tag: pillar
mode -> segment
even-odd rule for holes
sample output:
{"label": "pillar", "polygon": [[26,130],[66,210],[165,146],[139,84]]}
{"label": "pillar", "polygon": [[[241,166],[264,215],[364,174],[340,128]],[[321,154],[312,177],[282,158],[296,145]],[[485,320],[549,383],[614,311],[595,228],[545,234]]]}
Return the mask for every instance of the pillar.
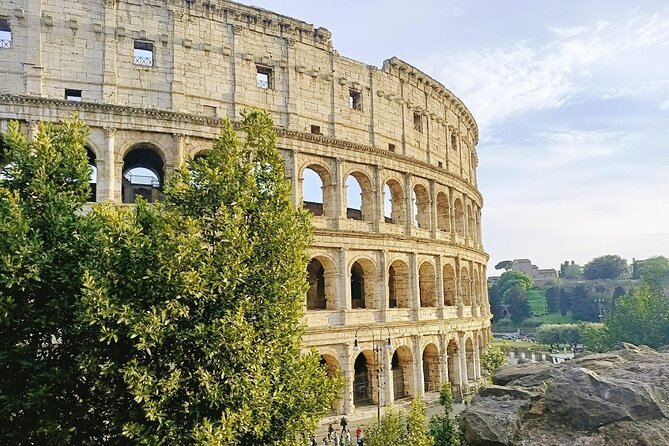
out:
{"label": "pillar", "polygon": [[174,163],[176,170],[182,167],[185,161],[185,135],[180,133],[174,133],[173,135],[175,147],[175,156]]}
{"label": "pillar", "polygon": [[415,318],[417,320],[419,319],[420,309],[420,295],[419,272],[418,263],[417,252],[413,252],[410,256],[409,263],[409,281],[410,279],[409,289],[411,306],[414,310]]}
{"label": "pillar", "polygon": [[344,348],[344,352],[340,366],[344,383],[343,394],[342,396],[343,400],[343,410],[344,414],[349,414],[353,412],[354,406],[353,392],[354,380],[354,367],[351,344],[345,343],[343,347]]}
{"label": "pillar", "polygon": [[338,273],[337,277],[338,287],[338,300],[339,304],[338,306],[342,311],[345,315],[345,311],[351,309],[350,282],[350,272],[347,267],[347,248],[340,248],[338,263]]}
{"label": "pillar", "polygon": [[443,267],[443,257],[440,255],[436,257],[436,290],[437,307],[439,310],[440,317],[444,318],[443,310],[444,308],[444,300]]}
{"label": "pillar", "polygon": [[453,186],[448,188],[449,192],[449,220],[451,237],[451,241],[455,241],[457,233],[455,223],[455,217],[456,219],[455,212],[454,202],[455,198],[454,190]]}
{"label": "pillar", "polygon": [[414,213],[412,181],[412,174],[408,172],[405,176],[404,186],[405,194],[405,210],[406,208],[405,217],[405,232],[408,237],[412,234]]}
{"label": "pillar", "polygon": [[469,213],[467,204],[468,198],[466,194],[463,194],[463,212],[464,214],[463,219],[463,223],[465,240],[465,244],[469,246],[471,239],[469,229],[470,231],[469,224]]}
{"label": "pillar", "polygon": [[464,332],[458,332],[460,346],[459,344],[460,380],[460,385],[463,390],[464,391],[468,390],[468,379],[466,351],[465,334]]}
{"label": "pillar", "polygon": [[29,136],[30,140],[34,141],[37,139],[39,131],[39,127],[40,121],[38,120],[31,120],[28,122],[29,126]]}
{"label": "pillar", "polygon": [[415,396],[423,397],[425,392],[424,391],[424,380],[423,361],[421,347],[421,336],[419,335],[412,336],[414,356],[414,380]]}
{"label": "pillar", "polygon": [[430,232],[433,239],[437,237],[437,230],[438,232],[437,223],[437,211],[436,188],[436,181],[432,178],[429,183],[430,205]]}
{"label": "pillar", "polygon": [[117,104],[117,89],[116,60],[118,56],[115,31],[116,29],[116,0],[105,0],[104,19],[104,38],[103,69],[102,90],[103,102],[109,104]]}
{"label": "pillar", "polygon": [[387,312],[389,308],[389,299],[388,278],[387,251],[379,251],[377,258],[377,282],[376,286],[377,294],[377,300],[378,304],[377,309],[381,311],[383,320],[386,320]]}
{"label": "pillar", "polygon": [[117,191],[116,171],[115,148],[115,138],[116,128],[104,128],[105,140],[104,163],[104,175],[105,181],[103,185],[103,189],[100,192],[101,201],[106,201],[113,202],[117,201]]}
{"label": "pillar", "polygon": [[445,333],[440,333],[439,336],[440,353],[439,358],[440,372],[441,384],[449,382],[448,361],[448,355],[446,337]]}
{"label": "pillar", "polygon": [[380,231],[381,224],[385,222],[384,215],[384,196],[383,173],[383,166],[377,165],[374,172],[374,186],[373,197],[374,204],[373,229],[376,233]]}
{"label": "pillar", "polygon": [[[291,189],[291,200],[296,207],[300,208],[302,196],[301,195],[303,177],[302,179],[299,173],[298,158],[298,150],[293,150],[290,154],[290,159]],[[323,192],[323,206],[325,209],[325,195]]]}
{"label": "pillar", "polygon": [[[333,211],[336,218],[335,221],[342,219],[346,220],[346,207],[344,204],[345,200],[346,188],[345,181],[342,170],[343,168],[341,158],[336,158],[334,162],[333,180],[335,193],[334,192],[335,205]],[[336,224],[336,229],[340,228],[338,221]]]}

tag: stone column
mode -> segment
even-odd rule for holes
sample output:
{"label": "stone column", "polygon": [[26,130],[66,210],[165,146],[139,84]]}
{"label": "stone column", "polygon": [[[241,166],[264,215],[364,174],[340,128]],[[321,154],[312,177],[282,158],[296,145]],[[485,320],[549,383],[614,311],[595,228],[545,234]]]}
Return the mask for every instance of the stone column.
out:
{"label": "stone column", "polygon": [[420,316],[420,295],[419,272],[417,255],[417,251],[410,254],[409,265],[409,281],[410,279],[409,289],[411,306],[414,310],[414,316],[415,320],[419,320]]}
{"label": "stone column", "polygon": [[464,213],[463,222],[465,241],[465,245],[469,246],[471,241],[469,223],[469,213],[467,204],[468,198],[466,194],[463,194],[463,211]]}
{"label": "stone column", "polygon": [[38,136],[40,120],[31,120],[28,122],[29,126],[29,137],[31,141],[35,141],[36,140]]}
{"label": "stone column", "polygon": [[336,158],[334,162],[333,182],[335,205],[333,210],[335,218],[335,229],[339,229],[339,219],[346,219],[346,208],[345,204],[346,188],[345,181],[342,170],[343,168],[341,158]]}
{"label": "stone column", "polygon": [[[103,176],[106,181],[101,185],[103,186],[99,192],[102,201],[117,202],[117,196],[116,164],[115,155],[115,138],[116,128],[104,128],[105,139],[104,164],[104,174]],[[120,190],[120,185],[117,186]]]}
{"label": "stone column", "polygon": [[460,371],[460,385],[462,390],[465,391],[468,389],[467,359],[466,354],[465,336],[465,332],[458,332],[460,348],[459,349]]}
{"label": "stone column", "polygon": [[105,0],[103,36],[104,36],[102,94],[103,101],[108,104],[117,104],[117,86],[116,59],[118,55],[116,40],[116,0]]}
{"label": "stone column", "polygon": [[174,133],[173,135],[175,146],[175,155],[174,164],[176,169],[180,169],[183,165],[185,161],[186,154],[185,153],[185,135],[180,133]]}
{"label": "stone column", "polygon": [[439,357],[440,371],[441,382],[444,383],[449,381],[448,362],[448,354],[447,349],[446,336],[443,332],[439,334],[440,351],[441,353]]}
{"label": "stone column", "polygon": [[345,320],[345,311],[351,309],[350,284],[350,272],[347,267],[347,248],[340,248],[338,261],[339,265],[337,278],[338,286],[335,288],[338,289],[338,307],[342,312],[342,322]]}
{"label": "stone column", "polygon": [[473,346],[474,350],[473,352],[474,372],[474,376],[477,381],[481,378],[481,372],[480,357],[478,337],[477,335],[474,339]]}
{"label": "stone column", "polygon": [[405,182],[404,186],[405,194],[405,210],[406,208],[405,217],[405,232],[407,236],[412,235],[413,231],[413,220],[414,216],[413,201],[412,176],[411,172],[405,175]]}
{"label": "stone column", "polygon": [[453,243],[456,239],[456,235],[457,233],[455,223],[456,218],[455,213],[455,208],[454,203],[455,199],[454,194],[454,188],[449,186],[449,206],[450,210],[449,215],[449,220],[451,240]]}
{"label": "stone column", "polygon": [[[300,176],[298,164],[298,150],[292,150],[290,156],[290,164],[291,184],[292,188],[291,193],[291,199],[296,207],[301,207],[301,202],[303,198],[303,193],[301,195],[303,178]],[[325,193],[323,193],[323,200],[325,197]],[[323,205],[325,208],[325,200]]]}
{"label": "stone column", "polygon": [[345,414],[351,414],[354,409],[354,369],[353,356],[351,353],[352,347],[348,342],[343,345],[344,354],[342,356],[341,370],[344,383],[343,394],[343,410]]}
{"label": "stone column", "polygon": [[379,355],[379,362],[382,367],[381,378],[382,389],[381,390],[381,400],[383,407],[392,404],[393,400],[393,396],[391,362],[391,357],[386,348],[385,339],[382,334],[378,347],[380,348]]}
{"label": "stone column", "polygon": [[421,335],[414,335],[412,336],[414,355],[414,361],[415,391],[416,391],[415,395],[422,397],[424,396],[424,380],[423,361],[421,347]]}
{"label": "stone column", "polygon": [[430,228],[431,236],[433,239],[437,237],[437,230],[438,232],[437,223],[437,211],[436,188],[436,181],[432,178],[429,183],[430,203]]}
{"label": "stone column", "polygon": [[385,223],[384,214],[384,206],[385,208],[384,198],[383,167],[380,165],[375,166],[374,179],[374,206],[373,229],[376,233],[380,231],[381,223]]}
{"label": "stone column", "polygon": [[382,313],[382,320],[386,321],[387,315],[387,311],[389,308],[389,299],[388,276],[387,251],[383,250],[384,251],[379,251],[377,259],[378,270],[376,287],[378,295],[377,301],[378,305],[377,309]]}
{"label": "stone column", "polygon": [[444,318],[444,300],[443,271],[443,257],[440,255],[436,257],[436,293],[438,313],[440,318]]}

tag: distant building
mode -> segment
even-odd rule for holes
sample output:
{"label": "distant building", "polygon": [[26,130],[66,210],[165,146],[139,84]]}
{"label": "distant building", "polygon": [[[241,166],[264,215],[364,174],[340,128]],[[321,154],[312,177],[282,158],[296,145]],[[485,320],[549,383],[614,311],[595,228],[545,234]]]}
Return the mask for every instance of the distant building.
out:
{"label": "distant building", "polygon": [[534,282],[539,285],[542,285],[550,281],[557,282],[558,278],[557,272],[554,268],[548,269],[540,269],[528,259],[514,259],[511,265],[511,271],[521,272],[533,278]]}

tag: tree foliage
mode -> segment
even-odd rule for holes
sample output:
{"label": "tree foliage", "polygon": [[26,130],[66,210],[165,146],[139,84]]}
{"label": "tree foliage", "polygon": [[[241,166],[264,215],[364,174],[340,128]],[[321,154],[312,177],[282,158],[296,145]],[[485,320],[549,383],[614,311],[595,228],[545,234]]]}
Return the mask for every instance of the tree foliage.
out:
{"label": "tree foliage", "polygon": [[560,345],[568,344],[573,348],[582,341],[581,332],[581,328],[575,324],[543,324],[537,328],[536,335],[537,343],[550,345],[556,350],[560,348]]}
{"label": "tree foliage", "polygon": [[617,255],[606,255],[595,258],[583,266],[583,274],[584,278],[589,280],[600,279],[614,279],[629,272],[629,267],[626,260]]}
{"label": "tree foliage", "polygon": [[487,374],[491,381],[493,375],[497,369],[507,363],[507,357],[505,352],[500,348],[491,344],[490,344],[485,352],[481,357],[481,367]]}
{"label": "tree foliage", "polygon": [[370,446],[381,446],[405,444],[406,438],[405,425],[402,414],[399,410],[391,409],[385,409],[381,418],[380,427],[376,425],[370,428],[364,438],[364,444]]}
{"label": "tree foliage", "polygon": [[434,446],[434,440],[428,433],[426,426],[426,418],[425,416],[426,404],[418,398],[414,398],[410,406],[407,418],[407,439],[406,444],[409,446]]}
{"label": "tree foliage", "polygon": [[511,271],[507,271],[501,275],[499,279],[496,284],[502,295],[504,296],[506,293],[512,286],[517,285],[521,287],[523,291],[527,291],[534,286],[534,282],[531,277],[521,272]]}
{"label": "tree foliage", "polygon": [[504,260],[495,265],[495,269],[497,270],[504,269],[505,271],[509,271],[511,267],[513,262],[509,260]]}
{"label": "tree foliage", "polygon": [[509,287],[504,295],[507,304],[508,304],[511,314],[511,320],[516,323],[520,323],[530,316],[530,306],[524,289],[519,283],[515,283]]}
{"label": "tree foliage", "polygon": [[54,444],[293,445],[293,433],[311,428],[337,397],[339,382],[328,380],[316,354],[300,355],[302,302],[306,291],[306,250],[312,233],[307,213],[293,207],[269,114],[255,110],[245,115],[241,126],[247,138],[241,143],[228,121],[207,157],[197,159],[176,174],[166,188],[164,204],[150,206],[140,201],[135,208],[97,206],[85,217],[78,212],[89,194],[84,125],[76,120],[61,126],[41,125],[36,142],[27,142],[13,123],[7,136],[11,166],[10,179],[0,182],[0,345],[1,374],[13,378],[0,380],[1,444]]}
{"label": "tree foliage", "polygon": [[599,306],[595,299],[584,285],[578,285],[569,291],[569,297],[571,313],[574,320],[583,321],[588,321],[592,322],[599,321]]}
{"label": "tree foliage", "polygon": [[453,405],[453,398],[450,383],[444,383],[441,388],[439,401],[443,408],[443,412],[432,416],[429,421],[429,431],[431,436],[434,440],[434,446],[465,446],[462,431],[452,415]]}
{"label": "tree foliage", "polygon": [[559,277],[562,279],[580,279],[583,275],[581,266],[577,264],[572,260],[571,263],[567,261],[563,262],[560,266]]}
{"label": "tree foliage", "polygon": [[613,348],[613,344],[611,341],[611,337],[607,325],[602,323],[582,323],[580,326],[582,341],[590,351],[600,353],[608,351]]}
{"label": "tree foliage", "polygon": [[556,286],[552,286],[546,290],[546,299],[547,309],[548,313],[557,313],[560,309],[560,288]]}

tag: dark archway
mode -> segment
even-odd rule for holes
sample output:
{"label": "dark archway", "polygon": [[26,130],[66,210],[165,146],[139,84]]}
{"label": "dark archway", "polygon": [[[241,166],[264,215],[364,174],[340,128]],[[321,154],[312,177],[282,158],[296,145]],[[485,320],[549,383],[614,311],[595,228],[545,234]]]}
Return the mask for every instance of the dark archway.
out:
{"label": "dark archway", "polygon": [[423,367],[424,389],[425,392],[436,392],[440,390],[439,361],[439,355],[438,350],[435,344],[428,344],[424,349],[422,358],[423,360]]}
{"label": "dark archway", "polygon": [[394,260],[389,268],[388,277],[389,303],[389,308],[409,308],[409,270],[407,264],[400,260]]}
{"label": "dark archway", "polygon": [[325,269],[319,260],[315,258],[312,258],[307,267],[307,271],[309,287],[307,294],[307,309],[310,310],[326,309]]}
{"label": "dark archway", "polygon": [[413,357],[408,347],[401,346],[394,352],[391,363],[391,369],[393,384],[394,399],[397,400],[413,396],[414,392],[413,385]]}
{"label": "dark archway", "polygon": [[359,353],[354,364],[354,384],[353,388],[354,406],[361,406],[370,405],[375,403],[375,394],[372,390],[374,377],[373,374],[374,370],[373,352],[368,350]]}
{"label": "dark archway", "polygon": [[141,196],[150,203],[160,200],[164,183],[164,162],[153,146],[149,144],[142,143],[135,146],[124,156],[122,186],[122,198],[124,203],[134,203],[137,196]]}
{"label": "dark archway", "polygon": [[96,156],[92,150],[87,147],[88,163],[92,170],[91,175],[89,182],[90,187],[91,191],[88,201],[93,202],[97,201],[97,180],[98,176],[97,161]]}

